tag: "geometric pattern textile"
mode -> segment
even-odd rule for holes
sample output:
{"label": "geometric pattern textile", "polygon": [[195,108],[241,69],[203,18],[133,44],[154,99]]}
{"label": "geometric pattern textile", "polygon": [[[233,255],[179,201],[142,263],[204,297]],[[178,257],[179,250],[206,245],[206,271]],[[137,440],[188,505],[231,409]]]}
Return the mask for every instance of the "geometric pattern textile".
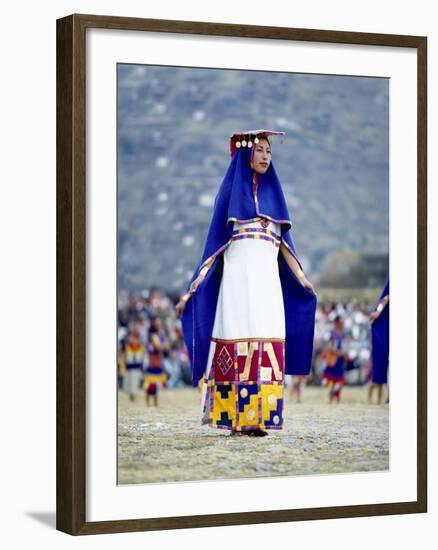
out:
{"label": "geometric pattern textile", "polygon": [[270,429],[283,429],[283,397],[285,354],[285,340],[280,338],[257,338],[226,340],[213,337],[215,349],[208,378],[203,382],[208,386],[204,408],[209,426],[224,429],[242,431],[257,428],[269,430]]}

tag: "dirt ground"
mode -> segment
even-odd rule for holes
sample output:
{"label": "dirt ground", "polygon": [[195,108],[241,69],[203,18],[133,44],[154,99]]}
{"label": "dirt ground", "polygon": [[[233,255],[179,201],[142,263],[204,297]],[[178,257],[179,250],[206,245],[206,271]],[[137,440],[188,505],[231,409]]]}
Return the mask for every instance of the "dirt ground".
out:
{"label": "dirt ground", "polygon": [[161,394],[159,406],[147,406],[142,392],[132,404],[124,392],[118,391],[118,484],[122,485],[140,483],[281,476],[326,474],[388,470],[389,466],[389,405],[367,404],[367,387],[344,387],[340,404],[328,404],[327,389],[317,387],[305,387],[303,393],[303,402],[298,404],[289,396],[290,388],[285,389],[284,430],[270,431],[268,436],[262,438],[230,437],[229,431],[210,428],[200,423],[200,398],[196,389],[188,388],[164,390]]}

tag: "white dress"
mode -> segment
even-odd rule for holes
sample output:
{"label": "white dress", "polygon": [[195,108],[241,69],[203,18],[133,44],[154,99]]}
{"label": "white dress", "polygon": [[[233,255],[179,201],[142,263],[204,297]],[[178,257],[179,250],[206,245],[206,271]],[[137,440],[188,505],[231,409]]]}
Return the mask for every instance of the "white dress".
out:
{"label": "white dress", "polygon": [[285,338],[285,319],[282,292],[277,260],[281,235],[279,223],[271,222],[264,228],[258,221],[243,223],[234,222],[233,240],[223,253],[224,265],[222,279],[219,292],[214,326],[212,336],[221,339],[252,338]]}
{"label": "white dress", "polygon": [[285,345],[285,317],[281,284],[278,267],[278,257],[281,240],[280,224],[261,218],[255,221],[242,223],[234,222],[232,240],[223,252],[223,271],[218,297],[208,359],[204,378],[202,408],[204,412],[204,422],[213,427],[239,431],[259,429],[281,429],[283,424],[283,396]]}

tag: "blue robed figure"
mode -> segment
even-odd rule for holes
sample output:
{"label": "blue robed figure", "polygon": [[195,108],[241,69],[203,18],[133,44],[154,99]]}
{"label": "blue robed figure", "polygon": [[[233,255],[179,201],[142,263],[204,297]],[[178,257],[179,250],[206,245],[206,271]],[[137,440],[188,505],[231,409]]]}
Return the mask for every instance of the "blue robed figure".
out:
{"label": "blue robed figure", "polygon": [[[260,175],[257,195],[253,194],[253,175],[251,164],[254,147],[236,147],[236,134],[232,135],[230,143],[231,160],[215,199],[212,217],[208,231],[201,260],[195,270],[186,291],[187,303],[182,316],[183,335],[189,354],[192,371],[192,379],[195,387],[204,375],[206,367],[224,265],[222,253],[231,242],[234,222],[250,221],[262,217],[281,224],[281,246],[278,255],[278,267],[283,297],[286,333],[285,352],[285,373],[293,375],[307,375],[311,369],[316,306],[317,301],[316,294],[303,285],[289,266],[284,256],[283,247],[295,258],[301,270],[303,269],[294,245],[291,228],[291,219],[278,176],[272,161],[264,174]],[[191,285],[203,268],[209,266],[205,279],[194,293],[189,292]],[[285,132],[274,132],[259,130],[250,133],[268,135]]]}
{"label": "blue robed figure", "polygon": [[388,374],[389,352],[389,329],[390,325],[389,316],[389,276],[379,297],[379,298],[372,308],[372,312],[379,312],[378,316],[373,320],[371,325],[372,347],[372,383],[380,385],[387,384]]}

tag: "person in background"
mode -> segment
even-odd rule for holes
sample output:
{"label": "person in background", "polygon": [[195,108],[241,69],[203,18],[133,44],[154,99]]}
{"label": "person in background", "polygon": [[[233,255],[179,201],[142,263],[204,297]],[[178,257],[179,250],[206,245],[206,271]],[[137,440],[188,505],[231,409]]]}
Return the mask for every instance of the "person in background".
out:
{"label": "person in background", "polygon": [[344,323],[341,316],[337,315],[334,320],[334,327],[330,334],[330,337],[327,346],[324,351],[324,355],[326,362],[326,367],[323,374],[323,384],[329,388],[329,401],[331,404],[335,398],[339,404],[341,391],[345,383],[344,374],[344,363],[346,355],[342,348],[344,329]]}
{"label": "person in background", "polygon": [[143,367],[145,356],[145,347],[141,344],[139,332],[133,325],[129,325],[127,337],[121,341],[122,361],[123,359],[125,367],[124,380],[124,390],[128,393],[130,401],[134,403],[137,394],[139,390],[143,372]]}
{"label": "person in background", "polygon": [[118,387],[119,389],[123,389],[123,382],[126,369],[124,361],[124,355],[121,351],[119,346],[117,361],[117,379]]}
{"label": "person in background", "polygon": [[161,388],[166,386],[167,382],[167,376],[163,366],[164,351],[170,351],[170,344],[165,335],[162,329],[161,319],[158,317],[152,317],[149,332],[147,347],[149,358],[149,363],[145,370],[144,377],[144,387],[146,399],[146,403],[149,407],[151,397],[153,398],[155,406],[158,406],[158,396]]}
{"label": "person in background", "polygon": [[[371,403],[374,390],[377,389],[377,403],[381,405],[383,390],[383,386],[388,383],[389,347],[389,278],[388,276],[380,296],[370,315],[372,342],[372,363],[371,378],[368,396],[368,402]],[[386,402],[390,402],[388,398]]]}
{"label": "person in background", "polygon": [[301,404],[302,400],[302,390],[303,388],[306,384],[307,376],[303,375],[296,375],[292,377],[291,393],[291,397],[297,396],[296,397],[296,402]]}

